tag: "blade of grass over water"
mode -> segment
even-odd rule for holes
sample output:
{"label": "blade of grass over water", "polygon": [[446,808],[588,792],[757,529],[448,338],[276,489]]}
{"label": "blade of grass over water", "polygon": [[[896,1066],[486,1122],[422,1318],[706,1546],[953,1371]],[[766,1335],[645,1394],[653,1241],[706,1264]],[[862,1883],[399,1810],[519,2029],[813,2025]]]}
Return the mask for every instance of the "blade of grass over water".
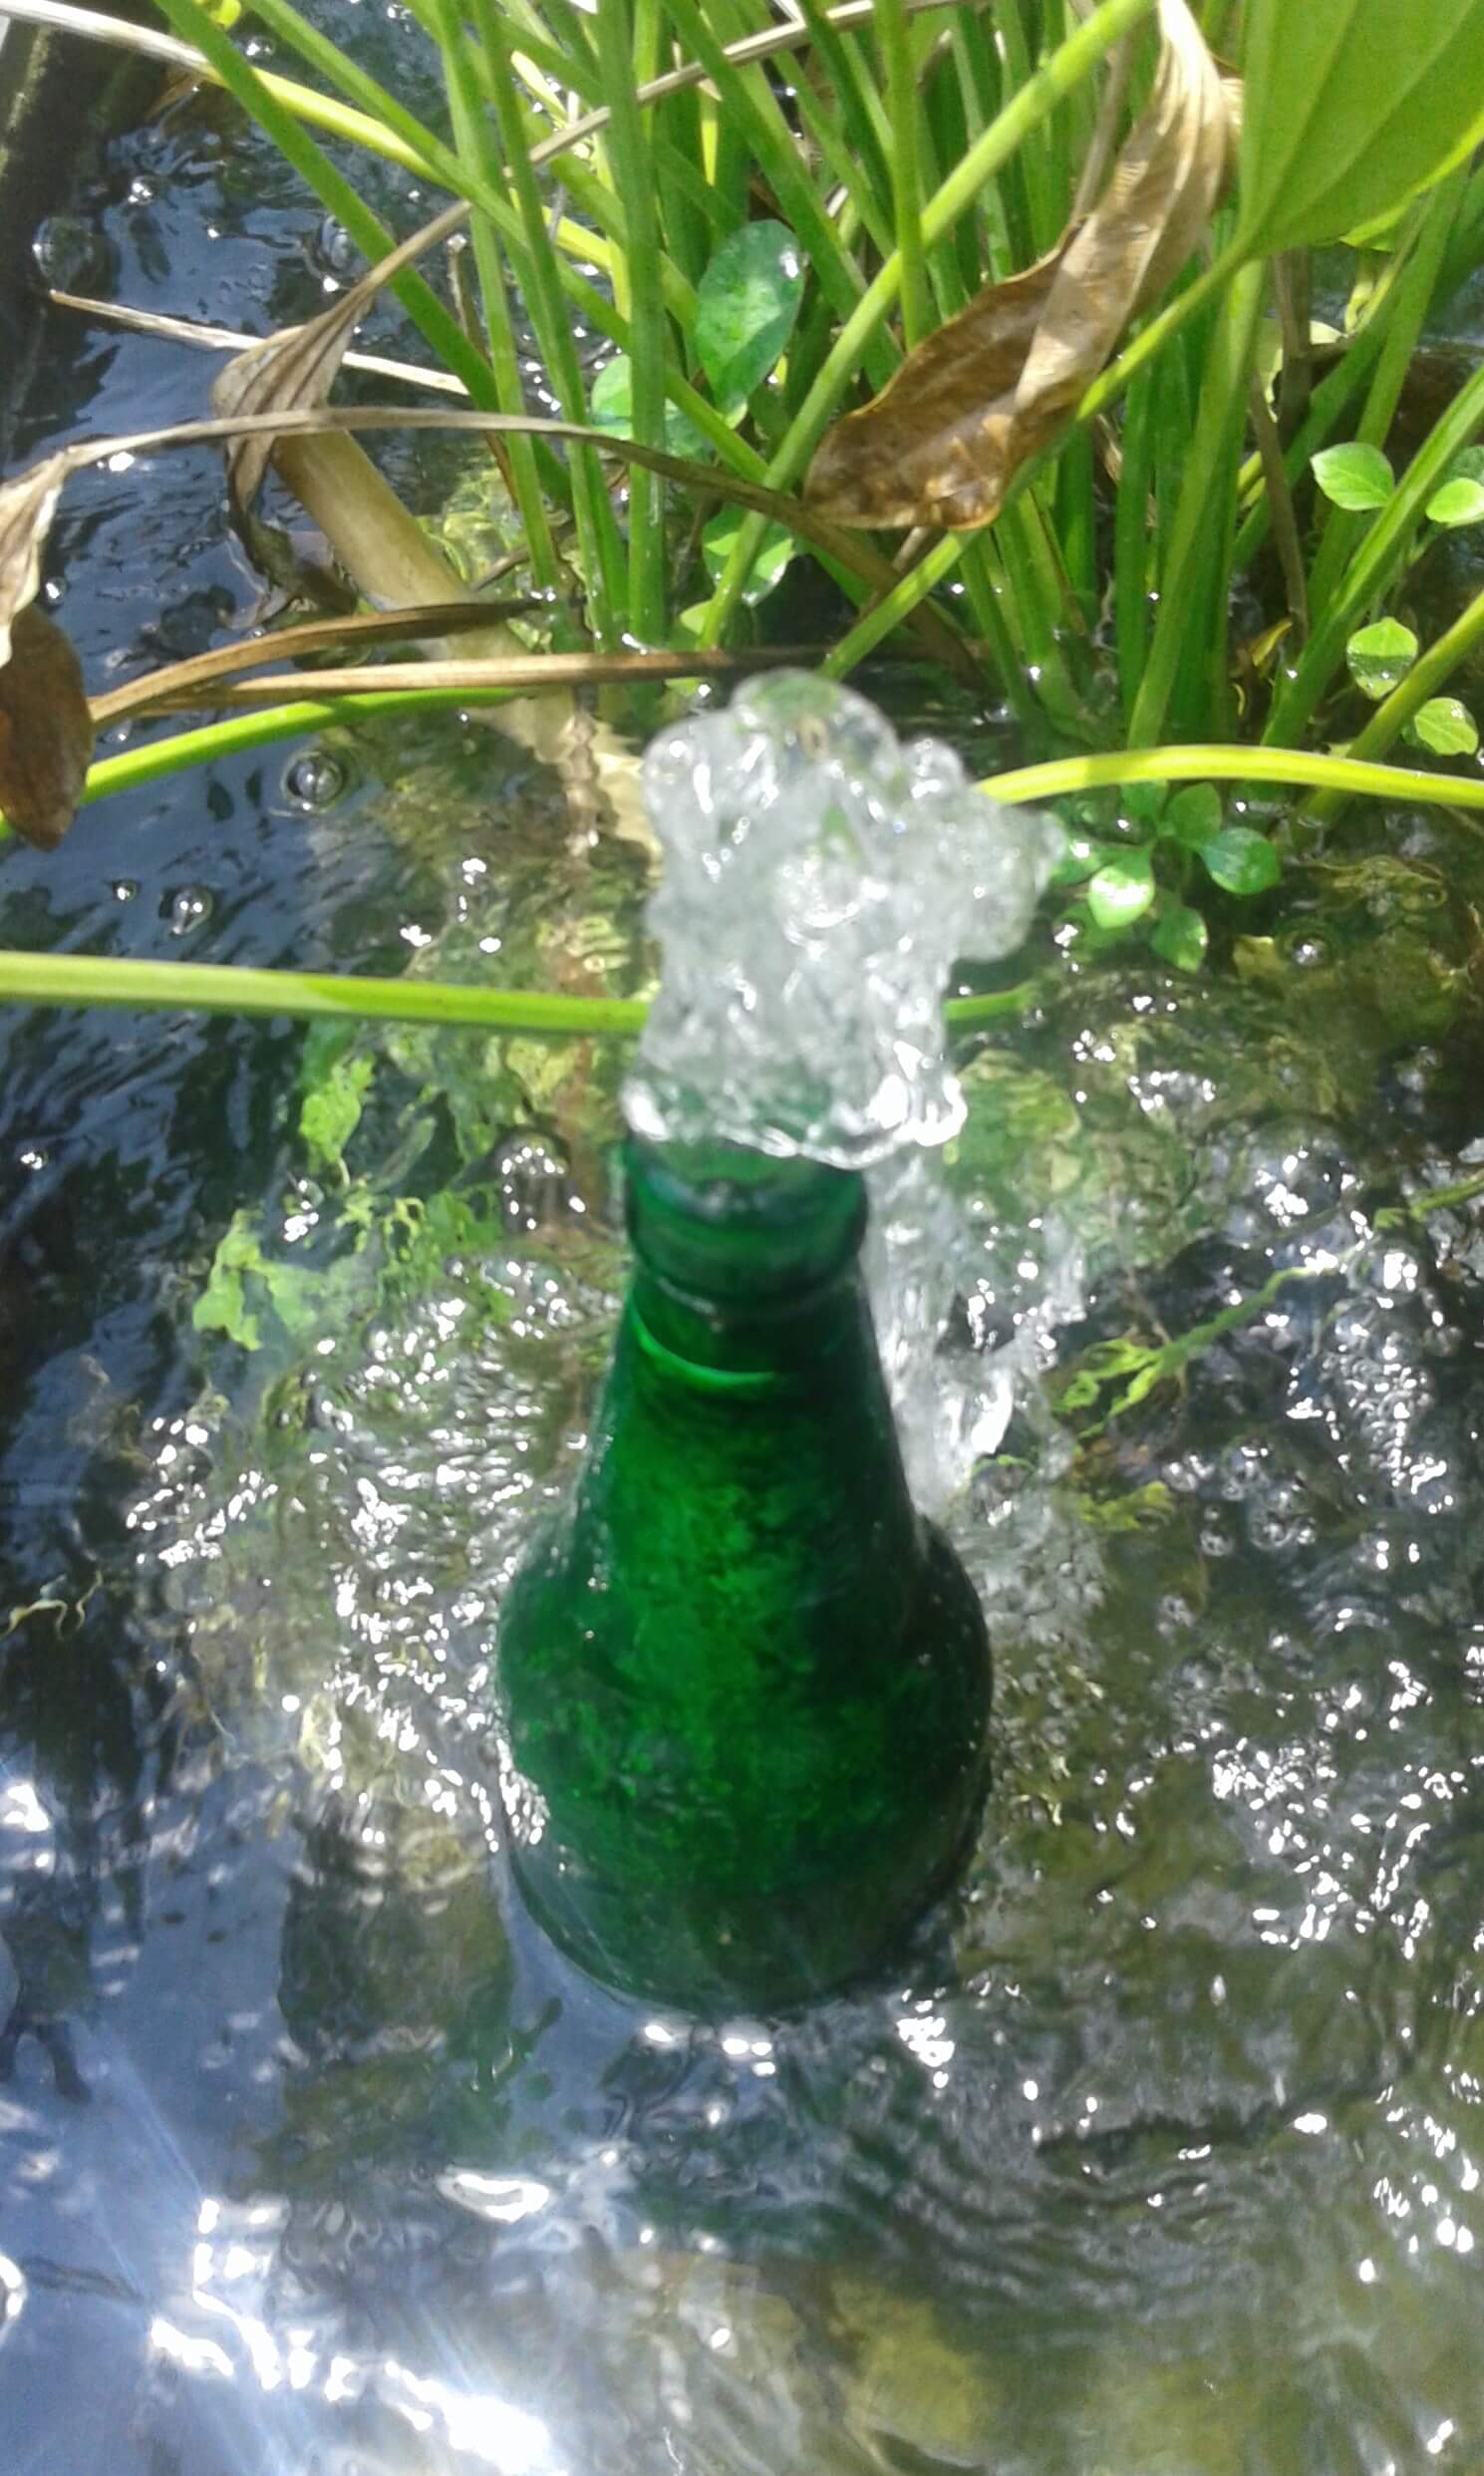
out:
{"label": "blade of grass over water", "polygon": [[[1371,796],[1392,802],[1484,809],[1484,780],[1278,749],[1198,745],[1065,758],[1014,770],[985,779],[979,787],[1004,803],[1030,803],[1132,782],[1229,781],[1334,790],[1343,798]],[[377,692],[354,698],[305,699],[176,734],[99,761],[90,769],[82,795],[83,805],[260,746],[378,717],[496,706],[514,693],[508,688],[484,691],[448,687]],[[0,816],[0,841],[11,830]]]}
{"label": "blade of grass over water", "polygon": [[573,998],[533,991],[507,991],[427,981],[206,965],[160,964],[131,960],[0,951],[0,1002],[203,1012],[236,1016],[287,1016],[301,1019],[386,1020],[501,1031],[527,1036],[601,1034],[631,1037],[641,1030],[646,1010],[640,1001]]}
{"label": "blade of grass over water", "polygon": [[[612,1000],[434,981],[183,964],[0,950],[0,1004],[107,1008],[304,1020],[389,1021],[534,1037],[636,1038],[649,1011],[644,1000]],[[1034,983],[977,997],[946,1000],[942,1011],[951,1030],[967,1030],[1025,1010],[1038,993]]]}

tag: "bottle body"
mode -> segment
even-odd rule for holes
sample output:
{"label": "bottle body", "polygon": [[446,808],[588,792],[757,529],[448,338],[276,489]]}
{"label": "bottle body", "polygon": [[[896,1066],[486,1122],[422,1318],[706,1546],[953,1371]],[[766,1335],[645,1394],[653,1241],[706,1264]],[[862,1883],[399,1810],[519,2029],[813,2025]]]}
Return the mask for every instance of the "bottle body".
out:
{"label": "bottle body", "polygon": [[984,1787],[990,1661],[978,1599],[949,1547],[912,1509],[855,1256],[859,1217],[841,1253],[839,1196],[832,1245],[749,1286],[745,1266],[646,1261],[643,1213],[635,1221],[639,1263],[576,1490],[513,1578],[500,1629],[500,1674],[507,1743],[504,1790],[515,1872],[529,1905],[554,1939],[601,1979],[693,2009],[792,2003],[872,1964],[950,1874],[969,1837]]}

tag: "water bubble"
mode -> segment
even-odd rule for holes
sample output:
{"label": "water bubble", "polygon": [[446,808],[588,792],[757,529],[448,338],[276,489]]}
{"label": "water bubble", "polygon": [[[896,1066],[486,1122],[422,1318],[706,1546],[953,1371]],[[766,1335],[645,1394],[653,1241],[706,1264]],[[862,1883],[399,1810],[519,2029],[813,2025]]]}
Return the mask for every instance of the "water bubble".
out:
{"label": "water bubble", "polygon": [[186,935],[208,920],[214,907],[214,897],[207,888],[187,885],[166,898],[165,912],[171,935],[178,937]]}
{"label": "water bubble", "polygon": [[283,777],[284,793],[295,805],[307,811],[318,812],[330,807],[343,793],[349,780],[349,769],[338,757],[322,749],[312,749],[301,754],[288,765]]}
{"label": "water bubble", "polygon": [[39,275],[45,285],[72,292],[97,293],[105,289],[114,257],[105,235],[93,221],[75,214],[61,213],[47,217],[39,224],[32,242],[33,259]]}
{"label": "water bubble", "polygon": [[34,1174],[49,1165],[50,1153],[43,1145],[27,1142],[18,1149],[16,1156],[19,1167]]}
{"label": "water bubble", "polygon": [[111,893],[116,902],[123,903],[133,900],[140,892],[140,881],[121,877],[111,883]]}
{"label": "water bubble", "polygon": [[326,215],[321,222],[311,244],[311,254],[316,264],[325,272],[341,279],[353,275],[359,262],[360,254],[347,228],[333,215]]}

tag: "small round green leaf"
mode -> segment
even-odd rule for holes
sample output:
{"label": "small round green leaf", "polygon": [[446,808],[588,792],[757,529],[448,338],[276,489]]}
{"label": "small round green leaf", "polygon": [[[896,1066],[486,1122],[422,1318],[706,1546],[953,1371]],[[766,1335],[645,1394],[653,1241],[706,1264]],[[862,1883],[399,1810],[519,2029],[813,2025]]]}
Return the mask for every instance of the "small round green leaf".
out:
{"label": "small round green leaf", "polygon": [[797,316],[804,285],[803,256],[792,233],[777,221],[763,220],[743,224],[721,244],[701,277],[692,341],[719,407],[729,413],[743,403],[773,368],[783,352]]}
{"label": "small round green leaf", "polygon": [[1384,505],[1394,490],[1394,475],[1388,460],[1378,448],[1351,441],[1322,451],[1312,459],[1312,468],[1321,491],[1338,507],[1351,511],[1373,510]]}
{"label": "small round green leaf", "polygon": [[1414,631],[1394,619],[1381,619],[1353,633],[1346,646],[1346,663],[1355,684],[1371,701],[1379,701],[1391,692],[1415,662],[1420,647]]}
{"label": "small round green leaf", "polygon": [[1170,802],[1162,822],[1164,831],[1173,833],[1185,847],[1199,848],[1222,829],[1223,805],[1221,795],[1213,784],[1193,784],[1179,791]]}
{"label": "small round green leaf", "polygon": [[1410,743],[1440,755],[1474,755],[1479,747],[1479,732],[1471,714],[1459,700],[1449,697],[1439,697],[1425,702],[1404,728],[1403,737]]}
{"label": "small round green leaf", "polygon": [[[767,521],[742,597],[749,605],[760,601],[775,588],[799,546],[794,535],[778,522]],[[701,550],[712,581],[720,583],[747,511],[738,507],[728,507],[718,512],[704,527]]]}
{"label": "small round green leaf", "polygon": [[1201,856],[1214,882],[1235,895],[1249,897],[1269,890],[1279,881],[1280,867],[1277,854],[1266,837],[1249,827],[1233,826],[1225,828],[1201,846]]}
{"label": "small round green leaf", "polygon": [[1432,522],[1449,527],[1467,526],[1484,520],[1484,481],[1458,475],[1445,481],[1426,503],[1426,515]]}
{"label": "small round green leaf", "polygon": [[[605,364],[593,383],[590,398],[590,423],[593,428],[626,439],[634,437],[632,393],[632,368],[628,355],[616,354]],[[683,413],[668,402],[665,409],[665,448],[670,454],[695,460],[708,459],[711,454],[710,444]]]}
{"label": "small round green leaf", "polygon": [[1191,907],[1175,904],[1163,913],[1153,929],[1150,942],[1155,952],[1177,969],[1192,973],[1200,970],[1209,942],[1207,925],[1201,914]]}
{"label": "small round green leaf", "polygon": [[1154,900],[1155,886],[1147,854],[1137,853],[1110,862],[1100,869],[1087,887],[1087,906],[1092,919],[1102,929],[1116,930],[1130,925],[1146,911]]}

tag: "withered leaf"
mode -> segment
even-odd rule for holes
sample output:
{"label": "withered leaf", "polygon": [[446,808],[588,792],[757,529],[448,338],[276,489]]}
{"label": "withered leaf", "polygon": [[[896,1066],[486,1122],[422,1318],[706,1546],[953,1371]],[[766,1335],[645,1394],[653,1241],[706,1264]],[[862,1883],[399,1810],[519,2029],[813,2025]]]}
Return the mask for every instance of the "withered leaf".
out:
{"label": "withered leaf", "polygon": [[818,449],[805,485],[805,502],[834,521],[883,527],[963,529],[992,522],[1019,467],[1049,441],[1109,357],[1127,320],[1160,292],[1188,257],[1208,223],[1229,163],[1230,126],[1222,82],[1185,0],[1160,0],[1161,54],[1150,105],[1128,138],[1099,200],[1081,225],[1069,228],[1054,252],[1024,273],[983,290],[959,315],[917,347],[875,401],[834,425]]}
{"label": "withered leaf", "polygon": [[[963,312],[924,339],[871,404],[842,418],[822,440],[805,480],[804,503],[834,522],[875,527],[962,529],[986,523],[997,509],[1010,473],[1031,448],[1012,436],[1021,428],[1015,393],[1061,266],[1060,251],[977,296]],[[1048,437],[1057,417],[1051,416],[1036,438]]]}
{"label": "withered leaf", "polygon": [[33,599],[40,585],[40,563],[52,519],[69,467],[65,455],[47,459],[0,486],[0,664],[10,658],[12,622]]}
{"label": "withered leaf", "polygon": [[[210,395],[214,411],[224,418],[315,408],[324,403],[356,327],[377,296],[417,255],[458,224],[468,212],[462,200],[394,248],[316,319],[281,330],[234,356],[214,381]],[[270,435],[234,439],[226,455],[227,483],[234,516],[239,518],[252,504],[276,446]]]}
{"label": "withered leaf", "polygon": [[0,810],[21,837],[42,849],[56,848],[70,824],[82,795],[93,747],[94,727],[79,661],[69,638],[46,613],[31,603],[10,622],[10,657],[0,670]]}
{"label": "withered leaf", "polygon": [[[364,278],[317,319],[281,330],[231,358],[212,384],[212,411],[224,418],[311,408],[322,404],[371,296]],[[267,434],[231,440],[226,453],[226,476],[234,515],[240,521],[250,509],[274,451],[275,441]]]}

